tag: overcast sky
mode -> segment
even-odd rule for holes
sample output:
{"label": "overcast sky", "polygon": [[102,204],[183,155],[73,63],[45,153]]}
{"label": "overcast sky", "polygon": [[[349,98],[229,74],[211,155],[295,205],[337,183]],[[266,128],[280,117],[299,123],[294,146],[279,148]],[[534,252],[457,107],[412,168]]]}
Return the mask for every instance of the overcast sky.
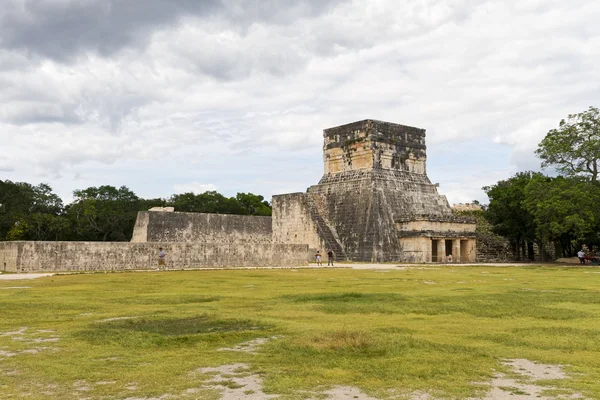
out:
{"label": "overcast sky", "polygon": [[0,0],[0,179],[50,184],[68,203],[73,190],[102,185],[127,186],[143,198],[161,197],[180,192],[214,189],[229,196],[241,191],[270,195],[304,190],[322,177],[322,129],[370,117],[427,129],[428,174],[451,203],[487,200],[481,189],[518,171],[540,168],[533,152],[543,136],[569,114],[600,105],[600,1],[594,0],[165,0]]}

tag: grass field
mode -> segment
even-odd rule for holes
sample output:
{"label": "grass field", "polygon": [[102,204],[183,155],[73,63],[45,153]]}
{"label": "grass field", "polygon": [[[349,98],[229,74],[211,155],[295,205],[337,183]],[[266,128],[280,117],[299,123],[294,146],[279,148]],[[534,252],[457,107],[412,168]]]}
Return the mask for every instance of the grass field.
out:
{"label": "grass field", "polygon": [[[241,375],[261,377],[264,393],[279,395],[280,399],[324,398],[323,392],[334,386],[352,386],[375,398],[409,398],[416,393],[428,393],[433,398],[483,398],[495,373],[516,376],[502,361],[510,359],[524,359],[539,363],[562,366],[568,378],[542,381],[548,397],[578,393],[587,398],[600,399],[600,270],[583,268],[499,267],[428,267],[394,270],[309,269],[141,272],[54,276],[30,281],[0,281],[0,398],[55,399],[220,399],[219,387],[233,389],[240,385],[226,374],[217,387],[209,385],[211,375],[201,369],[236,364],[248,365]],[[222,351],[246,343],[249,350],[258,338],[263,342],[252,351]],[[245,392],[249,397],[258,393],[250,387]],[[516,389],[506,388],[507,393],[519,395]]]}

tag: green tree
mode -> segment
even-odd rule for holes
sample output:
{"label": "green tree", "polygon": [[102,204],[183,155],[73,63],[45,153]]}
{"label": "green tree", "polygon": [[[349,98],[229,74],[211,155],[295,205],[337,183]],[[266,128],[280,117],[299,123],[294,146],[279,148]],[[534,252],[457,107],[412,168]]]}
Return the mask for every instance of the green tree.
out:
{"label": "green tree", "polygon": [[65,222],[62,216],[63,210],[63,203],[59,196],[54,193],[49,185],[43,183],[36,186],[22,182],[0,181],[0,240],[58,240],[66,233]]}
{"label": "green tree", "polygon": [[208,191],[200,194],[186,193],[173,195],[168,202],[169,205],[174,207],[176,211],[187,212],[210,213],[250,215],[271,215],[271,209],[269,203],[265,201],[263,196],[257,195],[250,193],[239,193],[234,197],[227,198],[215,191]]}
{"label": "green tree", "polygon": [[543,167],[554,166],[561,173],[567,176],[584,176],[595,183],[598,179],[600,152],[600,109],[590,106],[587,111],[577,114],[570,114],[567,120],[560,120],[559,128],[550,130],[538,146],[535,154],[541,158]]}
{"label": "green tree", "polygon": [[169,204],[174,207],[176,211],[187,212],[210,213],[229,213],[230,205],[227,198],[215,191],[208,191],[200,194],[195,194],[191,192],[180,194],[176,194],[171,197]]}
{"label": "green tree", "polygon": [[237,193],[236,198],[237,202],[241,205],[246,215],[268,216],[272,216],[272,211],[269,202],[264,200],[264,197],[260,195],[256,195],[252,193]]}
{"label": "green tree", "polygon": [[74,202],[67,207],[67,214],[73,226],[73,240],[124,241],[130,240],[137,215],[140,208],[140,200],[131,190],[124,186],[117,188],[105,185],[98,187],[92,187],[82,190],[77,190],[73,193],[75,198]]}
{"label": "green tree", "polygon": [[485,218],[492,224],[492,232],[507,238],[511,243],[515,251],[515,255],[520,258],[522,254],[533,260],[533,244],[536,238],[536,229],[533,216],[524,204],[526,196],[525,192],[525,188],[534,177],[542,174],[531,172],[521,172],[506,180],[499,181],[496,185],[482,187],[491,201],[484,214]]}
{"label": "green tree", "polygon": [[553,178],[538,175],[533,177],[525,189],[525,198],[524,206],[532,215],[535,223],[537,236],[543,241],[552,241],[561,249],[564,257],[573,256],[581,244],[585,243],[591,246],[599,244],[598,232],[600,232],[600,187],[587,181],[574,178],[559,177]]}

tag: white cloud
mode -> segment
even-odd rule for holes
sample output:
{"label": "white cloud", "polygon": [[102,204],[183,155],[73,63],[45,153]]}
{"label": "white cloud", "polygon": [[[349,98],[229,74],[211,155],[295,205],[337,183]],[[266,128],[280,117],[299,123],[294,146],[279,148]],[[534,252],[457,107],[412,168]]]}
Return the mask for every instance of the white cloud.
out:
{"label": "white cloud", "polygon": [[213,184],[204,184],[197,182],[190,182],[188,183],[177,184],[173,185],[173,189],[175,194],[189,193],[199,194],[204,193],[208,191],[214,191],[218,188]]}

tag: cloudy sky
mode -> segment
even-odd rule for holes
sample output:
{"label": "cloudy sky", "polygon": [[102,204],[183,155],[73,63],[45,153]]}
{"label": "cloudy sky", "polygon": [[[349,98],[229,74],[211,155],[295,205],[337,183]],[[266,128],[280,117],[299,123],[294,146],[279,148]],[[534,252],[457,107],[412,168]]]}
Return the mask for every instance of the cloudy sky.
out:
{"label": "cloudy sky", "polygon": [[49,184],[68,202],[73,190],[105,184],[129,187],[141,197],[158,197],[180,192],[213,189],[230,196],[240,191],[266,195],[304,190],[322,177],[322,129],[370,117],[427,129],[428,174],[452,203],[486,199],[481,189],[517,171],[540,168],[533,152],[547,131],[568,115],[600,104],[600,3],[596,0],[141,0],[0,0],[0,179]]}

